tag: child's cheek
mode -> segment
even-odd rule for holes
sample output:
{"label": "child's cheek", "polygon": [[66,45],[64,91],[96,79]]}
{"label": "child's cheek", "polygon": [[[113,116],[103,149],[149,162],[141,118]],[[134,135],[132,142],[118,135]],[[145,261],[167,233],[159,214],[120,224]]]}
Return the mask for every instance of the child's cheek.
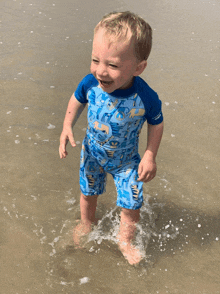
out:
{"label": "child's cheek", "polygon": [[94,67],[91,63],[90,70],[93,75],[94,71]]}
{"label": "child's cheek", "polygon": [[112,71],[111,70],[110,75],[112,79],[117,80],[120,76],[120,74],[116,71]]}

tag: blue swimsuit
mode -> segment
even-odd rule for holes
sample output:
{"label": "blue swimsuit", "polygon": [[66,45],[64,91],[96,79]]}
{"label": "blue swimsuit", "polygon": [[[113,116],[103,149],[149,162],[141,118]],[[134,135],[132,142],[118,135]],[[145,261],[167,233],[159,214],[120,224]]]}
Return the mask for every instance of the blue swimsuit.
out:
{"label": "blue swimsuit", "polygon": [[75,92],[75,96],[78,101],[82,103],[88,103],[88,128],[82,146],[80,165],[80,187],[83,194],[89,196],[102,194],[105,190],[106,177],[106,173],[110,173],[113,176],[117,191],[117,205],[129,209],[139,209],[143,201],[143,182],[137,181],[138,175],[138,166],[140,162],[140,157],[138,153],[138,144],[140,131],[145,121],[153,125],[160,124],[163,120],[160,101],[157,94],[150,88],[144,80],[139,77],[135,77],[133,85],[131,88],[123,90],[117,90],[109,94],[103,91],[92,74],[88,74],[79,84]]}

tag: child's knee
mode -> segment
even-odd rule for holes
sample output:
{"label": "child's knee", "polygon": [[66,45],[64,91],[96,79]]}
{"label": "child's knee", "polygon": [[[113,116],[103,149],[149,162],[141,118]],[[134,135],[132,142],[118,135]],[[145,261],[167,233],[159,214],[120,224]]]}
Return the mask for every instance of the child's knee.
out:
{"label": "child's knee", "polygon": [[99,195],[84,195],[82,192],[81,194],[81,198],[86,201],[91,202],[89,201],[93,201],[97,199]]}
{"label": "child's knee", "polygon": [[124,208],[122,208],[121,217],[123,221],[128,222],[133,222],[135,223],[139,221],[140,211],[140,209],[135,210]]}

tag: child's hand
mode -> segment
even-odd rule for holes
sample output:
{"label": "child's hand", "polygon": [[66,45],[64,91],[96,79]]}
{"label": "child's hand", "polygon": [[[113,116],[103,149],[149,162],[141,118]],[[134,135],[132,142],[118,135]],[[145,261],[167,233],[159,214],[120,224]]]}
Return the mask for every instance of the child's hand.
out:
{"label": "child's hand", "polygon": [[139,165],[138,171],[138,175],[139,175],[138,181],[142,181],[145,182],[145,183],[150,181],[155,177],[157,169],[155,160],[151,158],[149,158],[145,155],[142,159]]}
{"label": "child's hand", "polygon": [[61,134],[60,139],[59,154],[61,159],[66,157],[68,154],[68,152],[66,150],[66,146],[68,142],[69,141],[72,146],[73,147],[77,146],[76,145],[73,135],[72,129],[70,128],[66,129],[64,129]]}

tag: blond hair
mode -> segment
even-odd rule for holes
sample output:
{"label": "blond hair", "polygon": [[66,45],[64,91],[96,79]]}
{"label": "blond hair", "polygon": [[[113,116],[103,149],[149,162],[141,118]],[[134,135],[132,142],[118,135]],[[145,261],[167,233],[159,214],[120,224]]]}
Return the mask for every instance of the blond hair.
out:
{"label": "blond hair", "polygon": [[128,11],[124,12],[113,12],[108,14],[103,17],[101,21],[97,24],[94,30],[94,35],[100,28],[104,28],[108,34],[115,36],[117,38],[129,38],[133,39],[134,43],[134,49],[136,57],[139,61],[146,60],[148,59],[151,50],[152,44],[152,30],[149,24],[139,16],[131,12]]}

